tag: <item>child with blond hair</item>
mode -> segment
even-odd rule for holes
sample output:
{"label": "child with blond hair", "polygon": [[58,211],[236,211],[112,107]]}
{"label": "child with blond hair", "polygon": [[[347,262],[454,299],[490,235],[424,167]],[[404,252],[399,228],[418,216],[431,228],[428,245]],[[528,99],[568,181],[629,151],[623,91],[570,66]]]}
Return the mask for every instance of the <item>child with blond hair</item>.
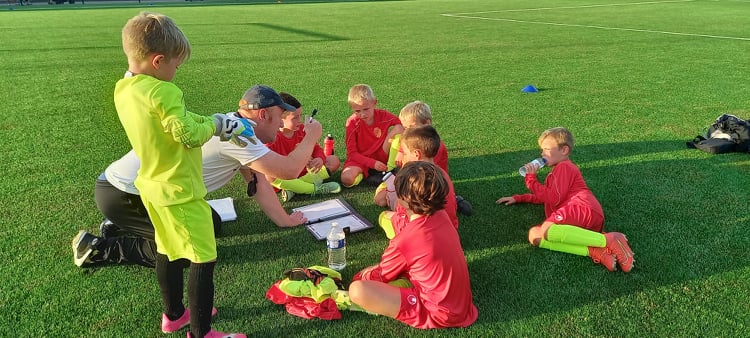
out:
{"label": "child with blond hair", "polygon": [[[426,125],[432,125],[432,114],[429,105],[421,101],[413,101],[402,108],[399,114],[399,119],[404,130],[414,127]],[[388,207],[393,210],[396,206],[391,203],[395,200],[393,190],[388,188],[392,183],[392,175],[390,179],[381,183],[377,188],[374,197],[374,203],[379,206]],[[391,146],[390,154],[395,154],[395,156],[390,156],[388,164],[388,172],[403,165],[403,159],[404,153],[401,144],[401,134],[394,136]],[[447,172],[448,170],[448,158],[447,149],[442,141],[440,141],[440,146],[433,160],[440,168]],[[390,190],[390,194],[386,193]]]}
{"label": "child with blond hair", "polygon": [[[136,155],[141,161],[135,184],[154,228],[157,248],[156,271],[165,311],[162,315],[162,331],[166,333],[177,331],[189,325],[188,337],[245,337],[245,334],[225,334],[211,329],[211,317],[215,315],[213,274],[217,256],[211,209],[204,197],[207,191],[202,176],[202,145],[215,135],[226,141],[232,139],[239,144],[247,144],[237,136],[246,128],[238,118],[223,114],[208,117],[189,112],[185,104],[183,93],[172,81],[179,66],[190,56],[191,50],[189,42],[183,33],[169,17],[155,13],[143,12],[128,21],[122,31],[122,45],[128,61],[128,69],[124,78],[117,82],[114,93],[114,101],[119,118]],[[189,309],[185,308],[183,302],[183,270],[189,261],[188,286]]]}
{"label": "child with blond hair", "polygon": [[[359,84],[350,88],[348,99],[349,104],[353,112],[346,122],[345,142],[347,157],[341,175],[341,182],[346,187],[353,187],[372,175],[376,178],[381,177],[380,173],[388,170],[387,165],[392,142],[395,135],[400,134],[403,130],[401,123],[397,117],[388,111],[375,108],[378,102],[370,86],[363,84]],[[375,185],[380,184],[380,179],[372,180]]]}
{"label": "child with blond hair", "polygon": [[[443,170],[433,163],[422,161],[407,162],[397,174],[395,184],[399,203],[405,210],[405,227],[389,243],[383,254],[379,264],[364,269],[355,275],[348,291],[352,303],[371,313],[388,316],[413,327],[422,329],[460,327],[467,327],[477,319],[478,311],[473,302],[468,269],[457,231],[452,225],[444,207],[449,189]],[[390,284],[405,277],[408,282],[402,287]]]}
{"label": "child with blond hair", "polygon": [[[403,107],[399,114],[399,118],[405,131],[406,129],[427,125],[432,125],[433,117],[431,109],[427,103],[418,100],[410,103]],[[379,206],[394,208],[391,202],[394,201],[392,189],[388,192],[389,185],[392,185],[392,177],[388,180],[386,180],[377,187],[374,197],[374,203]],[[388,164],[388,170],[391,171],[401,166],[403,163],[404,152],[401,146],[400,135],[395,135],[394,140],[391,144],[391,154],[395,154],[395,156],[390,156]],[[433,159],[436,164],[447,173],[448,171],[448,153],[447,148],[441,139],[440,145]],[[472,215],[472,207],[470,203],[461,196],[456,196],[455,204],[458,212],[468,215]]]}
{"label": "child with blond hair", "polygon": [[502,197],[497,200],[497,204],[511,205],[517,203],[527,203],[544,204],[546,218],[542,224],[533,227],[529,230],[528,239],[532,245],[550,250],[591,257],[594,262],[603,265],[610,271],[615,271],[617,264],[623,272],[629,272],[634,265],[633,253],[625,236],[618,232],[603,233],[604,214],[600,204],[586,184],[579,169],[569,158],[574,145],[574,138],[570,131],[562,127],[556,127],[544,131],[537,140],[543,157],[546,161],[546,165],[553,168],[546,178],[544,184],[540,183],[537,178],[538,166],[531,163],[525,165],[526,172],[525,183],[531,193]]}
{"label": "child with blond hair", "polygon": [[[427,103],[417,100],[405,105],[401,110],[399,114],[399,119],[402,125],[405,130],[413,127],[417,127],[425,125],[432,125],[433,118],[431,108]],[[441,141],[439,150],[434,157],[435,164],[448,173],[448,152],[445,144]],[[401,159],[403,156],[403,152],[400,146],[400,137],[397,135],[391,147],[397,149],[398,155],[395,157],[396,163],[389,163],[389,167],[393,168],[402,164]]]}

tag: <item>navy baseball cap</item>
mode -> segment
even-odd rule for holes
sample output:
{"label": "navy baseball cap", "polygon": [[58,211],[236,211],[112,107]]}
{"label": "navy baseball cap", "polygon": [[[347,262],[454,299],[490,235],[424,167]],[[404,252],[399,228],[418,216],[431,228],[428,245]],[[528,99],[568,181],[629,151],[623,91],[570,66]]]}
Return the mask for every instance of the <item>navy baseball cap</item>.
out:
{"label": "navy baseball cap", "polygon": [[280,96],[273,88],[263,85],[255,85],[246,91],[239,103],[240,108],[243,108],[255,110],[275,106],[279,106],[286,111],[294,112],[297,109],[293,106],[284,102]]}

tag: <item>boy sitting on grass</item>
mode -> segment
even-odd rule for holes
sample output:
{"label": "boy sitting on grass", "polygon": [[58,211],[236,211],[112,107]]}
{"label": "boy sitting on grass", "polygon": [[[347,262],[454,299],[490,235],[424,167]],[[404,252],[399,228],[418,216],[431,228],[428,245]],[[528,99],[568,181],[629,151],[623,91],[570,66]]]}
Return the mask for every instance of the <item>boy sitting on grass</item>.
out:
{"label": "boy sitting on grass", "polygon": [[623,272],[629,272],[634,265],[633,253],[624,235],[618,232],[602,233],[604,218],[602,207],[586,184],[579,169],[569,158],[574,142],[572,133],[565,128],[558,127],[545,130],[538,139],[542,157],[546,160],[546,165],[553,168],[542,185],[537,179],[538,166],[531,164],[526,164],[525,184],[531,193],[501,197],[495,203],[509,205],[517,203],[527,203],[544,204],[546,217],[545,222],[529,229],[528,240],[532,245],[551,250],[591,257],[594,262],[603,265],[610,271],[616,270],[616,263]]}
{"label": "boy sitting on grass", "polygon": [[[399,114],[399,119],[404,130],[414,127],[432,124],[432,115],[429,105],[421,101],[415,101],[408,104],[402,108]],[[398,155],[389,157],[388,168],[389,171],[402,166],[403,162],[404,153],[401,147],[401,135],[395,135],[391,145],[390,153],[395,153]],[[393,208],[396,206],[390,204],[391,200],[386,197],[386,183],[384,182],[377,187],[374,197],[374,203],[379,206]],[[441,140],[439,150],[434,157],[434,163],[447,172],[448,170],[448,156],[447,149]]]}
{"label": "boy sitting on grass", "polygon": [[[305,168],[299,173],[298,178],[286,180],[266,175],[267,179],[273,187],[281,191],[281,198],[283,202],[287,202],[296,194],[310,194],[314,195],[321,194],[338,193],[342,190],[337,182],[322,182],[340,167],[340,161],[336,155],[325,156],[323,149],[316,143],[310,158]],[[275,140],[267,144],[268,148],[281,155],[286,155],[294,151],[298,144],[305,138],[304,123],[302,119],[302,105],[295,97],[290,94],[283,92],[279,94],[284,102],[297,109],[293,111],[286,111],[282,114],[283,122],[283,127],[279,129]]]}
{"label": "boy sitting on grass", "polygon": [[403,130],[399,119],[394,115],[386,110],[376,109],[377,100],[371,88],[365,84],[358,84],[349,89],[348,100],[353,112],[346,122],[345,141],[347,156],[341,175],[341,183],[346,187],[352,187],[359,184],[362,180],[374,175],[368,182],[376,185],[380,183],[382,178],[380,173],[388,170],[387,164],[389,159],[390,145],[395,135],[400,134]]}
{"label": "boy sitting on grass", "polygon": [[[467,327],[477,319],[478,311],[473,303],[467,264],[457,233],[444,209],[449,188],[444,172],[432,162],[415,161],[406,164],[397,174],[395,183],[398,202],[406,211],[405,217],[406,225],[389,243],[378,265],[366,268],[355,275],[349,289],[349,295],[352,302],[368,312],[388,316],[416,328],[426,329],[433,328]],[[408,278],[409,286],[401,288],[388,283],[404,277]]]}
{"label": "boy sitting on grass", "polygon": [[[403,160],[404,164],[415,161],[422,161],[431,163],[435,163],[434,159],[442,143],[436,130],[430,125],[423,125],[423,126],[408,128],[401,136],[401,147],[403,150]],[[391,191],[386,192],[388,199],[394,202],[388,202],[394,206],[394,211],[383,211],[379,217],[379,224],[385,231],[387,238],[392,239],[405,226],[404,221],[404,217],[406,210],[401,206],[395,203],[397,195],[394,187]],[[457,215],[456,197],[453,184],[447,172],[439,167],[448,185],[447,198],[444,208],[453,227],[457,230],[459,223]]]}

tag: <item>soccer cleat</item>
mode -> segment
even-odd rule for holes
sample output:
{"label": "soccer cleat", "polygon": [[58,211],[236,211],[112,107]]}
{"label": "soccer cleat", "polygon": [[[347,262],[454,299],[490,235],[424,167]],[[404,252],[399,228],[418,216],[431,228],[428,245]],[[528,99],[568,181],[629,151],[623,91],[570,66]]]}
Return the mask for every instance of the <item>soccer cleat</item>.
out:
{"label": "soccer cleat", "polygon": [[116,237],[119,230],[119,227],[109,220],[110,219],[105,218],[99,225],[100,235],[103,239],[104,238]]}
{"label": "soccer cleat", "polygon": [[281,198],[282,202],[287,202],[293,198],[295,194],[295,193],[289,190],[282,190],[281,193]]}
{"label": "soccer cleat", "polygon": [[465,215],[470,216],[473,214],[473,210],[471,204],[461,196],[456,196],[457,207],[457,211]]}
{"label": "soccer cleat", "polygon": [[613,254],[608,251],[606,247],[588,247],[589,255],[594,262],[595,263],[603,265],[608,270],[611,272],[616,270],[616,258]]}
{"label": "soccer cleat", "polygon": [[339,184],[335,182],[326,182],[328,183],[315,184],[315,189],[312,195],[323,194],[338,193],[342,190]]}
{"label": "soccer cleat", "polygon": [[72,241],[72,246],[74,258],[74,265],[81,267],[85,264],[92,263],[94,262],[88,258],[93,255],[96,254],[98,250],[94,247],[103,239],[81,229]]}
{"label": "soccer cleat", "polygon": [[[203,337],[208,338],[244,338],[248,337],[244,334],[240,333],[226,333],[220,332],[213,330],[211,330]],[[192,336],[190,332],[188,332],[187,335],[188,338],[192,338]]]}
{"label": "soccer cleat", "polygon": [[379,172],[377,173],[373,172],[365,179],[364,180],[367,185],[372,186],[378,186],[383,180],[384,174]]}
{"label": "soccer cleat", "polygon": [[[189,309],[186,308],[181,317],[175,320],[170,320],[164,312],[162,315],[162,321],[161,328],[164,333],[170,333],[175,332],[189,325],[190,323],[190,316]],[[214,306],[212,309],[211,316],[213,317],[217,315],[217,310]]]}
{"label": "soccer cleat", "polygon": [[604,233],[606,240],[606,247],[609,252],[614,255],[621,270],[626,273],[630,271],[634,264],[634,254],[630,247],[624,234],[617,232]]}

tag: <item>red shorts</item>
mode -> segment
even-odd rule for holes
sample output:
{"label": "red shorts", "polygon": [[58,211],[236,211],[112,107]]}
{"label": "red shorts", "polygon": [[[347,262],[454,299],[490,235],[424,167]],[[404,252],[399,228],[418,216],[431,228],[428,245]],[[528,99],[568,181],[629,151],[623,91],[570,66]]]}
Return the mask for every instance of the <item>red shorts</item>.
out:
{"label": "red shorts", "polygon": [[412,288],[400,288],[401,296],[401,302],[399,311],[395,319],[400,321],[410,326],[418,328],[425,328],[432,327],[428,324],[431,323],[430,315],[424,307],[418,294],[416,294]]}
{"label": "red shorts", "polygon": [[593,211],[591,208],[579,205],[567,205],[555,211],[545,220],[556,224],[563,224],[572,225],[598,232],[602,232],[604,219],[603,215]]}

